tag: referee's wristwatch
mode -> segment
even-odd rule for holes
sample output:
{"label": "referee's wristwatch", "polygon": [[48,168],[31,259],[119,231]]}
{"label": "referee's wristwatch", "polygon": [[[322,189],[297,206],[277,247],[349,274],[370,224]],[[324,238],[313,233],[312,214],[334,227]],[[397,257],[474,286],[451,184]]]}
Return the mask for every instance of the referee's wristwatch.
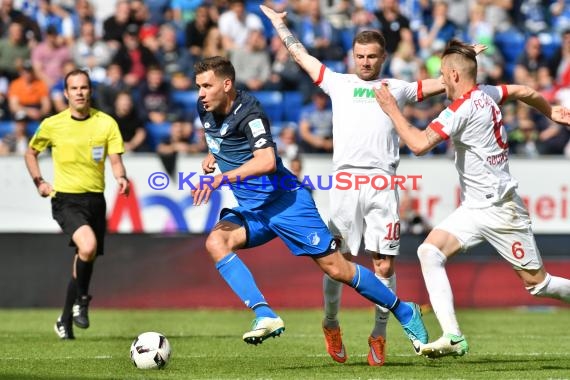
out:
{"label": "referee's wristwatch", "polygon": [[33,180],[34,183],[37,188],[41,185],[41,184],[47,182],[40,176],[36,177],[34,177]]}

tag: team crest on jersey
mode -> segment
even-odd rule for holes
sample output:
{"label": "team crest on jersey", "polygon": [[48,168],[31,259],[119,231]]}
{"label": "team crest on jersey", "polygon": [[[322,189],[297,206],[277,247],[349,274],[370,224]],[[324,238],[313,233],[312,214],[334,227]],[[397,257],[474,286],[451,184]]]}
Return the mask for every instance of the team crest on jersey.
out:
{"label": "team crest on jersey", "polygon": [[204,125],[204,128],[207,129],[211,127],[210,123],[208,122],[207,121]]}
{"label": "team crest on jersey", "polygon": [[220,135],[223,136],[226,134],[228,129],[229,129],[229,125],[227,123],[223,123],[223,124],[220,130]]}
{"label": "team crest on jersey", "polygon": [[222,139],[220,138],[214,138],[207,134],[206,135],[206,140],[209,150],[213,153],[218,153],[220,150],[220,146]]}

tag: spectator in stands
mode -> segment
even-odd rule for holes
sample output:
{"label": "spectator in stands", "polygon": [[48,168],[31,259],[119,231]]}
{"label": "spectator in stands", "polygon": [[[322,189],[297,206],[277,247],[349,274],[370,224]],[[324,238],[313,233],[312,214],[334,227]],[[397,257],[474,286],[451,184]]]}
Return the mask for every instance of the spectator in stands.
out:
{"label": "spectator in stands", "polygon": [[30,16],[37,22],[41,32],[44,37],[46,36],[48,27],[53,26],[56,30],[59,36],[62,32],[62,21],[65,14],[61,8],[52,6],[51,0],[38,0],[38,7],[36,11]]}
{"label": "spectator in stands", "polygon": [[551,77],[554,78],[554,85],[551,98],[562,105],[568,107],[570,106],[570,29],[563,31],[561,38],[562,38],[561,45],[550,61],[549,70]]}
{"label": "spectator in stands", "polygon": [[174,26],[170,24],[164,24],[160,26],[159,37],[159,48],[156,55],[163,70],[164,70],[165,78],[169,82],[173,89],[180,90],[188,90],[191,86],[193,82],[193,60],[187,49],[177,44],[177,32]]}
{"label": "spectator in stands", "polygon": [[139,36],[139,27],[135,24],[129,24],[123,35],[123,44],[115,54],[112,60],[113,63],[119,64],[124,75],[123,79],[126,84],[133,87],[144,81],[146,74],[147,68],[152,65],[157,66],[159,63],[155,56],[149,49],[142,45]]}
{"label": "spectator in stands", "polygon": [[0,77],[5,77],[9,82],[18,76],[18,68],[25,60],[29,60],[31,52],[26,42],[24,35],[24,30],[22,24],[15,22],[9,25],[8,36],[0,39]]}
{"label": "spectator in stands", "polygon": [[[54,111],[58,113],[62,111],[68,107],[68,103],[66,98],[64,94],[65,86],[65,79],[63,78],[50,88],[50,97]],[[64,76],[77,68],[73,61],[69,60],[63,64],[63,72]]]}
{"label": "spectator in stands", "polygon": [[527,38],[524,51],[519,57],[514,69],[514,82],[518,84],[526,85],[538,91],[548,89],[552,86],[553,81],[549,71],[548,63],[541,51],[540,39],[536,35],[532,35]]}
{"label": "spectator in stands", "polygon": [[171,0],[170,5],[171,10],[172,14],[172,19],[177,25],[183,29],[184,25],[194,20],[196,11],[199,6],[203,3],[201,0]]}
{"label": "spectator in stands", "polygon": [[436,0],[433,4],[431,18],[419,29],[419,52],[421,57],[425,59],[434,53],[433,45],[437,43],[444,45],[449,41],[455,37],[458,32],[458,27],[448,18],[448,4],[443,0]]}
{"label": "spectator in stands", "polygon": [[514,6],[515,1],[511,0],[477,0],[477,2],[485,7],[485,20],[491,24],[494,30],[502,32],[507,30],[513,26],[512,19],[510,13],[515,11]]}
{"label": "spectator in stands", "polygon": [[[144,0],[130,0],[130,4],[131,22],[137,25],[141,28],[149,22],[150,16],[148,8]],[[148,24],[151,25],[153,24]]]}
{"label": "spectator in stands", "polygon": [[284,126],[280,129],[278,137],[275,142],[277,151],[280,156],[285,159],[291,160],[299,155],[299,146],[297,142],[297,131],[298,127],[296,123],[290,122]]}
{"label": "spectator in stands", "polygon": [[338,61],[344,58],[345,53],[340,43],[339,34],[327,18],[321,13],[319,0],[307,0],[306,7],[303,11],[300,21],[293,27],[301,42],[308,50],[309,54],[322,61]]}
{"label": "spectator in stands", "polygon": [[81,25],[84,23],[89,22],[93,24],[95,28],[96,34],[98,36],[102,35],[102,24],[96,19],[93,4],[88,0],[76,0],[74,6],[69,12],[67,16],[63,18],[62,25],[62,32],[61,34],[67,42],[68,46],[72,46],[75,40],[79,38],[81,34]]}
{"label": "spectator in stands", "polygon": [[570,2],[567,0],[553,0],[550,5],[550,10],[552,19],[551,22],[553,31],[558,33],[562,33],[570,28]]}
{"label": "spectator in stands", "polygon": [[351,23],[349,27],[351,31],[351,37],[361,31],[366,30],[376,29],[380,29],[381,27],[380,23],[375,14],[364,7],[356,5],[352,11],[351,18]]}
{"label": "spectator in stands", "polygon": [[26,151],[29,140],[27,133],[27,119],[25,114],[21,113],[16,113],[14,120],[14,131],[5,135],[0,141],[0,156],[12,154],[21,155],[23,156]]}
{"label": "spectator in stands", "polygon": [[231,55],[231,60],[236,72],[236,88],[252,91],[263,90],[271,74],[271,58],[267,48],[265,36],[261,30],[250,30],[246,45],[243,49],[234,50]]}
{"label": "spectator in stands", "polygon": [[386,41],[386,51],[390,57],[396,50],[400,42],[404,40],[409,42],[413,42],[413,37],[410,28],[408,19],[400,13],[398,0],[379,0],[379,9],[374,13],[380,24],[380,29]]}
{"label": "spectator in stands", "polygon": [[300,142],[300,150],[304,153],[331,153],[333,148],[332,133],[332,111],[328,96],[320,89],[315,91],[312,97],[312,104],[303,108],[301,115],[299,124]]}
{"label": "spectator in stands", "polygon": [[30,61],[25,61],[22,66],[20,72],[20,76],[11,82],[8,92],[9,108],[15,119],[18,114],[18,119],[27,118],[27,120],[39,121],[48,115],[51,110],[51,104],[49,96],[49,87],[42,79],[37,77],[34,71],[34,67]]}
{"label": "spectator in stands", "polygon": [[23,26],[25,39],[29,43],[34,43],[41,40],[42,36],[37,22],[19,10],[13,8],[13,0],[2,0],[0,3],[0,37],[7,37],[9,26],[13,23],[18,23]]}
{"label": "spectator in stands", "polygon": [[250,30],[264,30],[263,24],[260,18],[255,14],[246,11],[244,0],[229,0],[229,9],[220,15],[218,23],[219,30],[222,37],[223,48],[230,53],[234,50],[239,50],[245,47]]}
{"label": "spectator in stands", "polygon": [[208,8],[206,5],[200,5],[196,10],[194,20],[186,24],[185,33],[185,38],[186,46],[195,61],[201,59],[203,48],[208,31],[216,24],[211,20]]}
{"label": "spectator in stands", "polygon": [[143,120],[139,116],[134,107],[134,103],[131,95],[129,91],[120,91],[115,98],[114,109],[111,115],[116,121],[118,125],[124,142],[125,152],[142,152],[149,151],[146,141],[147,135]]}
{"label": "spectator in stands", "polygon": [[71,52],[62,37],[59,36],[56,28],[51,25],[47,27],[45,40],[34,47],[31,52],[31,59],[37,76],[42,80],[50,87],[63,78],[63,70],[62,72],[63,63],[71,59]]}
{"label": "spectator in stands", "polygon": [[128,0],[117,0],[115,4],[115,12],[103,22],[103,40],[109,45],[112,50],[116,51],[123,43],[123,36],[132,20],[131,21],[130,5]]}
{"label": "spectator in stands", "polygon": [[519,6],[517,14],[518,16],[517,25],[519,29],[524,30],[528,33],[537,34],[546,31],[549,27],[549,22],[547,14],[548,8],[550,1],[538,0],[521,0]]}
{"label": "spectator in stands", "polygon": [[416,56],[415,47],[412,41],[401,40],[395,53],[392,57],[389,64],[391,75],[395,78],[409,82],[413,82],[417,80],[417,78],[420,66],[424,63]]}
{"label": "spectator in stands", "polygon": [[311,92],[314,86],[310,79],[299,67],[290,55],[287,49],[281,41],[277,34],[270,39],[270,50],[273,55],[271,67],[271,74],[266,84],[267,89],[280,91],[300,91],[304,93]]}
{"label": "spectator in stands", "polygon": [[533,121],[529,117],[523,118],[517,119],[517,124],[516,129],[509,133],[509,144],[510,152],[516,155],[528,158],[536,158],[540,154],[538,149],[539,141],[539,134]]}
{"label": "spectator in stands", "polygon": [[110,115],[113,112],[115,100],[119,92],[131,89],[123,80],[123,73],[120,65],[116,63],[111,63],[107,68],[107,74],[104,82],[98,84],[96,90],[95,103],[96,101],[96,108]]}
{"label": "spectator in stands", "polygon": [[431,229],[429,222],[418,212],[418,202],[414,199],[410,193],[410,190],[405,190],[400,193],[400,205],[399,209],[400,225],[400,232],[417,235],[427,235]]}
{"label": "spectator in stands", "polygon": [[147,0],[145,1],[150,17],[149,22],[154,25],[160,25],[164,23],[172,17],[171,15],[170,0]]}
{"label": "spectator in stands", "polygon": [[173,155],[203,152],[205,147],[205,141],[202,143],[197,145],[192,143],[192,136],[194,131],[191,123],[188,122],[180,117],[175,117],[170,126],[170,136],[158,144],[157,151],[160,155]]}
{"label": "spectator in stands", "polygon": [[97,83],[105,81],[106,67],[109,64],[112,57],[112,53],[108,45],[96,36],[95,26],[93,22],[87,21],[81,25],[81,35],[74,44],[72,48],[72,56],[76,66],[84,69],[88,69],[92,80]]}
{"label": "spectator in stands", "polygon": [[207,58],[217,56],[227,57],[229,52],[223,48],[223,39],[221,34],[219,28],[214,26],[208,30],[204,41],[204,45],[202,51],[202,58]]}
{"label": "spectator in stands", "polygon": [[139,93],[139,109],[140,115],[146,122],[161,123],[167,121],[168,114],[173,113],[171,97],[171,85],[165,80],[163,71],[158,65],[150,66],[146,74],[146,78],[140,86]]}

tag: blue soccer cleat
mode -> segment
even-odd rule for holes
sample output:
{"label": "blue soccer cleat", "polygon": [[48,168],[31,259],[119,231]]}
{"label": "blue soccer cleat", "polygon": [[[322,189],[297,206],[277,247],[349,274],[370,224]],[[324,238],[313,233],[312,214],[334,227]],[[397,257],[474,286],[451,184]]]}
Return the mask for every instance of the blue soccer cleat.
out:
{"label": "blue soccer cleat", "polygon": [[413,310],[413,315],[410,321],[405,324],[401,324],[406,334],[412,343],[414,347],[416,354],[420,355],[421,347],[422,344],[428,344],[428,333],[423,322],[420,307],[416,304],[412,302],[406,302]]}

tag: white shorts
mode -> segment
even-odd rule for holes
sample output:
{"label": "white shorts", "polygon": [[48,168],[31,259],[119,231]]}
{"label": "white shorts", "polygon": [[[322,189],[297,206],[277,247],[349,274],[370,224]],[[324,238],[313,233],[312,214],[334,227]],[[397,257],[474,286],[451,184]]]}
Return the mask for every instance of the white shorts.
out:
{"label": "white shorts", "polygon": [[[364,249],[385,255],[398,255],[400,243],[400,227],[398,206],[399,202],[397,190],[386,189],[378,190],[369,185],[363,185],[357,190],[353,188],[346,190],[336,189],[333,182],[333,186],[330,191],[330,212],[329,227],[332,234],[342,239],[341,248],[342,253],[350,253],[355,256],[358,254],[362,239],[364,239]],[[362,173],[372,177],[373,173]]]}
{"label": "white shorts", "polygon": [[497,250],[499,254],[517,269],[539,269],[543,265],[540,252],[536,244],[532,230],[531,221],[527,209],[519,196],[515,192],[501,203],[486,208],[476,209],[461,206],[434,228],[449,232],[457,238],[461,244],[463,249],[467,249],[480,243],[484,240],[488,242]]}

